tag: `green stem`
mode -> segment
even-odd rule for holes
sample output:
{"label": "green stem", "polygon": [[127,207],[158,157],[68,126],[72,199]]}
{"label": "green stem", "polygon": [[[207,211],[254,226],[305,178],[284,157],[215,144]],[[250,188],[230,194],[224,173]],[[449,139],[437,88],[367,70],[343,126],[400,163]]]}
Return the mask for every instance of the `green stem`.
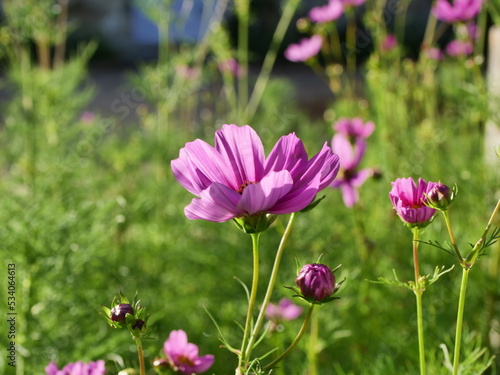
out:
{"label": "green stem", "polygon": [[309,368],[308,375],[317,375],[318,373],[317,367],[318,349],[318,341],[319,323],[318,314],[314,314],[312,317],[311,324],[310,336],[308,352],[308,366]]}
{"label": "green stem", "polygon": [[467,266],[469,268],[471,268],[479,255],[479,251],[483,245],[487,235],[492,226],[496,216],[500,209],[500,198],[492,213],[481,238],[477,241],[466,260]]}
{"label": "green stem", "polygon": [[287,356],[289,355],[292,350],[296,347],[298,343],[301,339],[307,328],[315,305],[311,303],[308,312],[301,328],[297,336],[289,347],[277,358],[263,368],[264,372],[265,371],[273,367]]}
{"label": "green stem", "polygon": [[274,263],[269,282],[263,302],[254,328],[253,329],[247,348],[245,357],[250,359],[251,352],[256,339],[265,317],[265,312],[268,305],[270,301],[272,294],[276,281],[281,260],[282,256],[285,246],[287,240],[291,232],[296,214],[297,213],[291,213],[287,226],[284,232],[276,254]]}
{"label": "green stem", "polygon": [[464,267],[464,259],[461,254],[457,245],[456,240],[453,233],[450,220],[448,213],[448,211],[442,211],[445,221],[450,238],[450,240],[452,244],[459,262],[462,267]]}
{"label": "green stem", "polygon": [[468,276],[470,268],[463,268],[462,279],[460,291],[456,325],[455,342],[454,354],[453,363],[453,375],[458,375],[459,371],[459,364],[461,344],[462,329],[463,323],[463,318]]}
{"label": "green stem", "polygon": [[249,0],[236,0],[236,6],[238,21],[238,45],[237,49],[238,59],[238,63],[243,72],[238,80],[238,91],[240,114],[241,117],[244,109],[248,103],[248,52],[249,30],[249,13],[250,7]]}
{"label": "green stem", "polygon": [[414,292],[416,297],[417,317],[418,340],[419,352],[420,374],[424,375],[426,374],[425,351],[424,333],[423,326],[422,299],[424,289],[421,284],[420,277],[418,257],[418,251],[419,229],[415,228],[413,231],[413,255],[414,261],[415,283]]}
{"label": "green stem", "polygon": [[262,95],[269,79],[272,69],[274,65],[279,47],[282,41],[297,7],[300,2],[299,0],[288,0],[279,21],[272,39],[270,47],[267,52],[259,75],[256,82],[244,115],[245,122],[250,122],[256,111],[262,97]]}
{"label": "green stem", "polygon": [[134,340],[136,343],[137,348],[138,352],[139,361],[140,371],[140,375],[146,375],[145,366],[144,356],[142,344],[141,339],[137,337],[134,337]]}
{"label": "green stem", "polygon": [[243,374],[242,367],[247,365],[247,363],[249,356],[249,352],[248,347],[250,347],[252,343],[250,341],[247,348],[247,344],[252,327],[252,317],[257,293],[259,274],[259,244],[260,232],[251,234],[253,249],[253,270],[252,285],[249,299],[248,308],[244,332],[238,366],[238,369],[242,375]]}

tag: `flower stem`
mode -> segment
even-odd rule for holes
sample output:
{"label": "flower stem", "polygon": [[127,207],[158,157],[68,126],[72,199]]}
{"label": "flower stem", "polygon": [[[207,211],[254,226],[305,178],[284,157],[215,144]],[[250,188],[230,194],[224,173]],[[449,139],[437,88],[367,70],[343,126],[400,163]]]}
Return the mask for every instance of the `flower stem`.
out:
{"label": "flower stem", "polygon": [[263,322],[265,315],[266,308],[270,301],[274,287],[276,281],[281,260],[282,256],[285,246],[287,240],[291,232],[296,214],[297,213],[291,213],[287,226],[285,229],[276,254],[274,263],[269,282],[263,302],[257,319],[251,335],[250,340],[246,349],[246,358],[249,358],[252,350],[253,345],[256,339]]}
{"label": "flower stem", "polygon": [[134,337],[134,340],[136,343],[137,348],[138,352],[139,361],[140,371],[140,375],[146,375],[145,366],[144,356],[141,339],[138,337]]}
{"label": "flower stem", "polygon": [[297,336],[289,347],[278,357],[270,363],[263,368],[264,371],[270,369],[286,357],[296,346],[301,339],[307,328],[315,305],[311,303],[308,312],[300,330]]}
{"label": "flower stem", "polygon": [[247,343],[249,347],[253,342],[248,342],[250,333],[252,329],[252,317],[257,293],[259,274],[259,244],[260,232],[251,234],[253,249],[253,270],[252,285],[249,299],[248,308],[242,343],[240,356],[239,357],[238,369],[243,375],[244,371],[241,367],[246,366],[248,359],[250,350],[249,352],[247,345]]}
{"label": "flower stem", "polygon": [[260,102],[261,98],[270,76],[278,51],[280,45],[282,41],[297,7],[300,2],[299,0],[288,0],[286,4],[277,26],[270,47],[267,52],[260,72],[256,82],[248,104],[246,108],[244,120],[250,122],[254,115]]}
{"label": "flower stem", "polygon": [[413,231],[413,255],[414,261],[415,283],[414,292],[416,297],[417,317],[418,343],[419,349],[420,375],[426,375],[425,350],[425,346],[423,324],[422,301],[422,297],[424,290],[421,284],[420,278],[418,256],[418,249],[419,229],[415,228]]}
{"label": "flower stem", "polygon": [[450,220],[449,218],[448,211],[442,211],[448,231],[450,238],[450,240],[452,244],[459,262],[462,267],[464,267],[464,260],[461,254],[457,245],[456,240],[453,233]]}
{"label": "flower stem", "polygon": [[459,362],[461,343],[463,320],[466,292],[467,287],[468,275],[471,268],[463,268],[461,287],[460,290],[458,309],[457,314],[457,318],[455,338],[455,345],[453,363],[453,375],[457,375],[459,370]]}

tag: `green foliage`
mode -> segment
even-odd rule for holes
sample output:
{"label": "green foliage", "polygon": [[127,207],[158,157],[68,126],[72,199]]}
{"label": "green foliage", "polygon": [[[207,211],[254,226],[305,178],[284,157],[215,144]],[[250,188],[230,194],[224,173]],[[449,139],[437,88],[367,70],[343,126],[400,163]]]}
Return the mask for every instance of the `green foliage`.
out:
{"label": "green foliage", "polygon": [[[220,224],[187,220],[182,211],[192,198],[174,179],[168,165],[185,143],[199,137],[211,144],[214,130],[224,123],[236,122],[238,112],[229,94],[236,95],[231,80],[224,81],[213,63],[186,47],[173,59],[142,67],[132,82],[151,105],[137,107],[138,121],[122,132],[119,118],[103,118],[98,114],[90,121],[80,118],[94,91],[84,85],[88,60],[96,46],[88,45],[59,67],[49,70],[31,60],[25,47],[39,26],[35,24],[5,49],[9,58],[8,81],[16,93],[1,111],[4,123],[0,130],[0,192],[3,198],[0,213],[0,259],[4,260],[0,274],[5,279],[6,264],[17,264],[17,375],[40,374],[51,359],[61,365],[79,360],[105,359],[109,374],[137,364],[137,354],[126,330],[112,330],[99,315],[99,306],[106,304],[121,290],[126,296],[137,293],[148,310],[151,336],[143,343],[150,370],[171,329],[184,329],[203,354],[212,353],[217,359],[209,374],[232,374],[237,363],[234,354],[219,345],[236,349],[241,339],[247,300],[240,282],[250,285],[252,259],[250,238],[229,222]],[[312,263],[323,253],[325,264],[344,264],[336,273],[346,281],[338,293],[340,300],[317,309],[317,338],[311,333],[274,373],[294,374],[344,374],[417,374],[418,357],[413,295],[404,288],[389,288],[369,281],[390,278],[395,268],[403,284],[412,279],[411,234],[395,215],[389,200],[390,182],[399,177],[412,176],[459,186],[461,192],[450,211],[458,243],[465,248],[479,239],[498,197],[498,164],[493,167],[484,164],[483,131],[488,99],[480,70],[466,61],[411,61],[396,55],[374,54],[367,66],[365,89],[361,97],[335,101],[326,115],[329,121],[309,119],[294,103],[292,85],[285,80],[272,80],[266,85],[261,104],[251,123],[262,138],[267,150],[281,136],[295,130],[312,156],[332,135],[331,122],[342,116],[367,118],[377,123],[362,164],[379,168],[383,178],[369,180],[360,189],[360,204],[352,209],[344,207],[339,191],[328,188],[314,209],[299,213],[285,252],[273,301],[294,294],[281,285],[292,285],[296,275],[295,258]],[[448,374],[460,278],[453,256],[434,247],[447,240],[445,225],[437,219],[424,231],[420,248],[421,270],[437,283],[424,294],[424,316],[430,374]],[[463,374],[494,374],[498,365],[499,263],[498,229],[490,234],[487,251],[470,273],[465,316],[468,329],[462,350]],[[267,332],[256,352],[255,371],[259,372],[275,348],[291,344],[302,322],[284,322],[282,332]],[[287,219],[280,216],[261,237],[261,275],[268,275]],[[192,82],[176,75],[176,65],[201,66],[201,77]],[[12,9],[13,30],[22,29],[23,8]],[[227,55],[228,41],[213,47],[218,57]],[[0,374],[10,371],[4,355],[0,359]],[[8,339],[2,334],[0,347],[7,348]],[[3,318],[0,331],[5,332],[6,322]],[[0,299],[7,301],[4,287]]]}

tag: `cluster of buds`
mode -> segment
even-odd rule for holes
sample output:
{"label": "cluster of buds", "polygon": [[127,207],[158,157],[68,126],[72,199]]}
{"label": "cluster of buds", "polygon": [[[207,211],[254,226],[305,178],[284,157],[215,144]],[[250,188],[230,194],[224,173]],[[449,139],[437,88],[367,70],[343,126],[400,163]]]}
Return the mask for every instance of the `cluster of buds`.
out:
{"label": "cluster of buds", "polygon": [[114,298],[110,308],[101,305],[102,311],[101,313],[107,321],[109,325],[115,328],[128,328],[134,337],[142,337],[146,333],[147,327],[147,320],[149,316],[146,313],[145,308],[141,306],[139,300],[131,302],[124,296],[120,292],[119,296]]}

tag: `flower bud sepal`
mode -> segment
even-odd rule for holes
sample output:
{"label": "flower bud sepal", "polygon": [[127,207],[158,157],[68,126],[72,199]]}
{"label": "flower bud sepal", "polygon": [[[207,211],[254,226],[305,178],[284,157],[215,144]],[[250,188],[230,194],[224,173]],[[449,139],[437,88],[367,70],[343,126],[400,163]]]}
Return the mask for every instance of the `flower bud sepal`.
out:
{"label": "flower bud sepal", "polygon": [[[289,286],[284,286],[284,287],[293,291],[296,293],[293,297],[298,297],[311,304],[320,305],[330,302],[334,300],[340,299],[342,297],[335,297],[333,296],[327,297],[319,301],[318,301],[311,297],[307,297],[301,294],[301,290],[297,287]],[[345,279],[336,284],[334,293],[339,289],[341,285],[345,280]]]}
{"label": "flower bud sepal", "polygon": [[275,221],[277,215],[271,214],[261,213],[263,214],[236,218],[234,218],[233,221],[237,227],[245,233],[250,234],[259,233],[264,231],[268,229],[271,224]]}
{"label": "flower bud sepal", "polygon": [[446,211],[448,208],[454,201],[458,193],[458,188],[456,184],[451,188],[443,184],[439,181],[437,186],[430,190],[428,194],[426,194],[427,201],[426,204],[429,207],[442,211]]}
{"label": "flower bud sepal", "polygon": [[145,335],[148,327],[147,322],[149,316],[146,312],[145,308],[140,305],[140,300],[136,300],[136,298],[130,303],[128,299],[120,292],[118,297],[115,296],[111,304],[112,308],[109,308],[105,306],[100,306],[102,310],[100,311],[101,315],[105,318],[109,325],[114,328],[128,328],[133,337],[139,338]]}
{"label": "flower bud sepal", "polygon": [[296,287],[286,287],[292,290],[296,293],[293,297],[299,297],[312,304],[320,305],[340,298],[338,297],[332,297],[338,290],[345,279],[338,283],[336,283],[334,272],[342,266],[340,265],[333,270],[324,264],[319,263],[321,256],[317,263],[307,264],[302,267],[301,268],[297,260],[298,274],[296,278]]}

